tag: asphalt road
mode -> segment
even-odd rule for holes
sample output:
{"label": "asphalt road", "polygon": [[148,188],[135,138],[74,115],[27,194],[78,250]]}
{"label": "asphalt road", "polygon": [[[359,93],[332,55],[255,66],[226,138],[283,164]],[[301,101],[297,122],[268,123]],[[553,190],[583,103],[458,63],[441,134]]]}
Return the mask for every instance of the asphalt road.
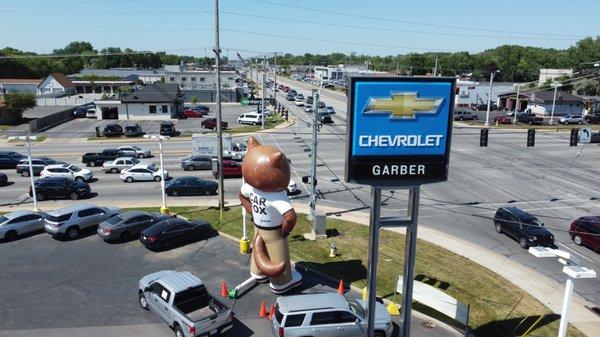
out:
{"label": "asphalt road", "polygon": [[[596,143],[569,148],[568,133],[538,132],[535,148],[526,148],[526,132],[505,130],[491,130],[488,148],[479,148],[479,129],[455,127],[453,131],[449,178],[447,182],[423,186],[421,195],[420,224],[441,230],[497,252],[549,276],[562,283],[565,279],[561,264],[554,259],[539,259],[532,256],[511,239],[494,231],[492,220],[495,210],[501,206],[516,206],[538,216],[554,234],[559,248],[576,254],[585,266],[600,270],[600,254],[574,244],[567,233],[571,222],[582,215],[598,214],[600,182],[597,178],[600,148]],[[367,212],[370,201],[370,191],[368,187],[344,183],[345,112],[346,107],[344,94],[323,90],[321,100],[337,109],[333,125],[324,125],[319,133],[318,166],[317,170],[319,199],[317,204],[338,208],[348,212]],[[311,129],[306,126],[311,116],[292,104],[288,105],[297,122],[290,128],[255,135],[261,141],[281,148],[292,162],[293,175],[302,193],[295,197],[307,202],[308,186],[301,184],[301,177],[310,171],[310,152]],[[102,204],[160,201],[159,184],[154,182],[123,184],[116,175],[106,175],[93,168],[98,181],[92,184],[92,190],[99,194],[90,201]],[[45,155],[75,163],[79,162],[82,153],[118,145],[64,140],[63,144],[51,141],[33,145],[33,155]],[[179,160],[190,153],[190,144],[186,141],[170,141],[165,144],[165,166],[173,176],[190,175],[179,168]],[[14,185],[0,188],[0,204],[8,205],[17,202],[31,202],[24,197],[28,184],[27,178],[16,177],[14,172],[9,172],[9,181],[15,181]],[[396,215],[406,207],[407,194],[402,191],[385,191],[383,195],[383,215]],[[574,290],[600,308],[600,280],[577,280]],[[241,184],[240,179],[227,179],[225,185],[226,198],[235,198]],[[307,95],[311,88],[298,82],[280,79]],[[9,149],[25,152],[23,147],[10,144]],[[145,145],[157,154],[157,144],[149,143]],[[193,172],[197,176],[210,177],[210,172]],[[205,200],[212,197],[193,197],[185,200]],[[43,202],[42,207],[51,208],[53,202]],[[178,203],[172,198],[168,198],[169,204]],[[502,266],[498,266],[497,273],[502,274]]]}

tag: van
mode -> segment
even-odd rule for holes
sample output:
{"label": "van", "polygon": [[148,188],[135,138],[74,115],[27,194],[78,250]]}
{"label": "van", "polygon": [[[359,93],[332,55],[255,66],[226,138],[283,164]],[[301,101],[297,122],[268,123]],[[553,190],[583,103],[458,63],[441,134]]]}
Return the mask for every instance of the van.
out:
{"label": "van", "polygon": [[262,115],[255,113],[246,113],[237,118],[238,123],[241,124],[257,125],[262,124]]}

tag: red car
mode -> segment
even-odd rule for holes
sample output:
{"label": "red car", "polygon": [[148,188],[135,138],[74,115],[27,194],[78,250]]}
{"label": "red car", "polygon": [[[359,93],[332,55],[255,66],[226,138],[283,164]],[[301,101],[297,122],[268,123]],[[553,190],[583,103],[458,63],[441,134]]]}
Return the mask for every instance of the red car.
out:
{"label": "red car", "polygon": [[512,119],[506,116],[501,116],[493,118],[493,123],[504,124],[512,124]]}
{"label": "red car", "polygon": [[[223,176],[224,178],[233,177],[241,177],[242,175],[242,169],[241,162],[236,161],[232,160],[223,160]],[[218,179],[218,174],[217,165],[213,165],[213,175],[215,179]]]}
{"label": "red car", "polygon": [[[201,122],[201,127],[205,129],[207,129],[216,130],[217,126],[217,119],[215,118],[207,118]],[[226,122],[222,121],[221,124],[222,129],[227,129],[228,127],[228,122]]]}
{"label": "red car", "polygon": [[600,216],[585,216],[577,219],[571,224],[570,228],[569,233],[572,239],[577,245],[586,246],[591,249],[597,252],[600,252]]}
{"label": "red car", "polygon": [[183,116],[184,114],[185,118],[197,118],[202,117],[202,113],[200,111],[192,109],[187,109],[183,111]]}

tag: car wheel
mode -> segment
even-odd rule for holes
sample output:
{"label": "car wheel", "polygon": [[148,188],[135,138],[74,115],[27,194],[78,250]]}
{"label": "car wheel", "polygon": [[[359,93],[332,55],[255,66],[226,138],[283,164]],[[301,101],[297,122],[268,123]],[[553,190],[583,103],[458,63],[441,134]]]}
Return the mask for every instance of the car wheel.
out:
{"label": "car wheel", "polygon": [[497,233],[502,233],[502,228],[501,224],[497,223],[496,222],[495,227]]}
{"label": "car wheel", "polygon": [[45,198],[44,194],[40,193],[36,193],[36,197],[37,201],[43,201]]}
{"label": "car wheel", "polygon": [[96,166],[96,162],[92,161],[90,163],[89,161],[89,166],[94,167]]}
{"label": "car wheel", "polygon": [[519,240],[519,242],[520,246],[524,249],[527,249],[529,245],[528,244],[527,239],[525,237],[521,237]]}
{"label": "car wheel", "polygon": [[118,173],[118,169],[117,168],[113,168],[109,171],[114,174]]}
{"label": "car wheel", "polygon": [[138,298],[140,306],[145,310],[149,310],[148,303],[146,299],[144,294],[141,292],[140,291]]}
{"label": "car wheel", "polygon": [[374,336],[377,337],[385,337],[385,333],[381,332],[377,331],[379,332],[375,332]]}
{"label": "car wheel", "polygon": [[177,190],[172,190],[170,194],[172,197],[178,197],[179,195]]}
{"label": "car wheel", "polygon": [[160,176],[156,176],[155,178],[154,176],[154,181],[156,182],[160,182],[161,181],[161,177]]}
{"label": "car wheel", "polygon": [[76,226],[71,226],[73,227],[69,227],[66,232],[67,237],[69,240],[73,240],[77,238],[79,235],[79,228]]}
{"label": "car wheel", "polygon": [[574,243],[580,246],[582,245],[582,239],[580,235],[575,235],[573,238]]}
{"label": "car wheel", "polygon": [[141,159],[145,158],[144,154],[140,153],[139,155],[138,153],[138,158]]}
{"label": "car wheel", "polygon": [[194,165],[189,165],[188,167],[187,165],[187,170],[190,171],[194,171],[195,169]]}
{"label": "car wheel", "polygon": [[6,241],[10,241],[14,240],[17,236],[17,232],[13,230],[9,231],[5,234],[4,239]]}
{"label": "car wheel", "polygon": [[84,178],[82,177],[75,177],[75,181],[79,182],[83,182],[84,180]]}
{"label": "car wheel", "polygon": [[183,331],[182,329],[178,324],[175,328],[175,336],[178,337],[185,337],[185,334],[184,336]]}
{"label": "car wheel", "polygon": [[80,197],[78,193],[76,192],[71,192],[69,196],[71,200],[78,200]]}
{"label": "car wheel", "polygon": [[25,170],[21,171],[21,176],[24,177],[28,177],[30,176],[30,172],[28,170]]}
{"label": "car wheel", "polygon": [[125,180],[126,182],[131,183],[133,182],[133,178],[131,177],[127,177]]}

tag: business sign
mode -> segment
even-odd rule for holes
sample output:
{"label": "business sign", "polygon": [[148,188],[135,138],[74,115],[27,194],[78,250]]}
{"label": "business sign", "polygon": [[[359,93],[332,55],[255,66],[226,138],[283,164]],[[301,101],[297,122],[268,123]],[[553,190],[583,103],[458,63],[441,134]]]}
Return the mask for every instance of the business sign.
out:
{"label": "business sign", "polygon": [[[262,105],[263,100],[261,99],[263,98],[246,98],[244,101],[244,99],[241,101],[242,105]],[[264,100],[266,105],[270,104],[273,105],[275,101],[274,98],[265,98],[265,100]]]}
{"label": "business sign", "polygon": [[413,186],[447,180],[451,135],[455,82],[455,78],[425,77],[351,77],[348,100],[346,159],[346,181],[377,186]]}

